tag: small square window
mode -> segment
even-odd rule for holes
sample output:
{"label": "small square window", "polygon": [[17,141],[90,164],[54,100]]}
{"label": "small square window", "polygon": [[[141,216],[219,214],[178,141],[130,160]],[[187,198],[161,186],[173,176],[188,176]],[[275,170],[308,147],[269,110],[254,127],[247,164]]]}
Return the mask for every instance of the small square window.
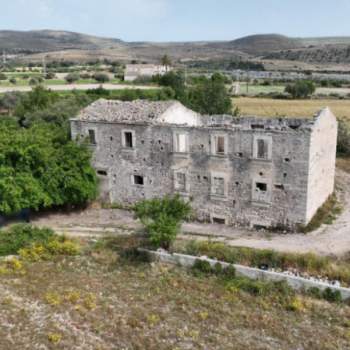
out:
{"label": "small square window", "polygon": [[128,148],[132,148],[134,147],[133,140],[133,133],[128,131],[127,131],[125,132],[124,133],[124,147]]}
{"label": "small square window", "polygon": [[267,185],[268,184],[264,183],[257,182],[256,185],[256,190],[263,192],[266,192],[267,190]]}
{"label": "small square window", "polygon": [[88,130],[89,136],[89,140],[90,144],[96,145],[96,141],[95,130],[91,129]]}
{"label": "small square window", "polygon": [[133,180],[135,185],[139,185],[143,186],[144,184],[144,177],[139,175],[133,175]]}

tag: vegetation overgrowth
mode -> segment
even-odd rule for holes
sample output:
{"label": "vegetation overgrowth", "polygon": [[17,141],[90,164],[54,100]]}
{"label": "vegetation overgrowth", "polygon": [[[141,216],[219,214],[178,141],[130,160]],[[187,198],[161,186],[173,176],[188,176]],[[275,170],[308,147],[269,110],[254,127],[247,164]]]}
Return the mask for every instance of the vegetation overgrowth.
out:
{"label": "vegetation overgrowth", "polygon": [[216,242],[208,240],[209,241],[192,241],[185,243],[181,241],[176,241],[171,250],[197,256],[209,256],[207,257],[234,264],[239,264],[247,266],[256,267],[266,266],[269,268],[284,270],[292,270],[314,276],[321,276],[330,280],[338,280],[345,285],[350,286],[350,272],[349,257],[338,259],[316,255],[311,253],[304,254],[298,253],[283,253],[268,249],[257,249],[242,247],[234,247],[228,246],[223,243]]}

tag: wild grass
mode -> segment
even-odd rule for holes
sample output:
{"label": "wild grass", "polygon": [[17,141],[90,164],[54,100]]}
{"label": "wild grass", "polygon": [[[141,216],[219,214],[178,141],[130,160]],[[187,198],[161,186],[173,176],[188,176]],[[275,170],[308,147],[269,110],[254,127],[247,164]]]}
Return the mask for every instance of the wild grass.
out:
{"label": "wild grass", "polygon": [[[25,274],[9,274],[0,276],[0,316],[2,323],[0,330],[0,349],[25,348],[37,348],[83,350],[102,349],[140,349],[154,350],[183,349],[226,349],[228,344],[234,344],[235,349],[261,350],[261,344],[270,349],[347,349],[350,340],[349,327],[350,307],[345,304],[341,306],[294,293],[284,283],[270,284],[266,282],[224,278],[213,274],[195,274],[191,271],[154,262],[150,264],[125,264],[120,254],[126,248],[133,248],[137,243],[129,237],[117,238],[86,245],[85,254],[73,258],[63,257],[55,261],[41,261],[28,264]],[[96,258],[96,253],[106,256],[103,260]]]}
{"label": "wild grass", "polygon": [[332,194],[326,201],[317,211],[313,218],[311,220],[307,226],[300,227],[300,231],[306,233],[311,232],[319,228],[323,224],[331,225],[337,217],[342,211],[342,208],[338,202],[335,194]]}
{"label": "wild grass", "polygon": [[191,241],[189,242],[177,241],[172,250],[196,256],[207,256],[210,258],[215,259],[233,264],[239,264],[254,267],[258,267],[266,265],[270,268],[285,270],[292,269],[307,274],[315,276],[326,277],[332,280],[339,280],[345,285],[350,285],[350,267],[349,262],[345,259],[335,259],[328,257],[320,256],[310,253],[305,254],[289,253],[282,253],[272,250],[266,249],[262,250],[243,247],[233,247],[217,242],[208,240],[204,241]]}

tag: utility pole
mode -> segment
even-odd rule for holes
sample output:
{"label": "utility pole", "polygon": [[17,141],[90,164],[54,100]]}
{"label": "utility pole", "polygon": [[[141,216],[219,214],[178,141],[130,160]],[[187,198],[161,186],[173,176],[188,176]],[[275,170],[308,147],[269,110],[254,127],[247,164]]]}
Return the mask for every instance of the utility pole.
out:
{"label": "utility pole", "polygon": [[6,55],[4,50],[3,52],[3,56],[2,54],[3,58],[2,56],[3,60],[3,64],[6,65]]}

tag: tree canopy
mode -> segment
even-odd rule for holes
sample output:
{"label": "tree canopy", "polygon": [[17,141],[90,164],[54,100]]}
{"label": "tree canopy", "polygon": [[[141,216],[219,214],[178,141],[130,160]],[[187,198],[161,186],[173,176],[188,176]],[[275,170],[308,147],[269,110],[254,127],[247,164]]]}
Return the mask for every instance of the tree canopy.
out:
{"label": "tree canopy", "polygon": [[302,80],[298,81],[293,84],[288,84],[285,89],[285,92],[290,94],[294,99],[301,98],[306,98],[310,96],[314,93],[316,89],[315,85],[312,81],[306,80]]}
{"label": "tree canopy", "polygon": [[55,206],[60,206],[68,204],[73,206],[82,204],[96,197],[97,178],[94,171],[90,164],[90,153],[85,145],[79,145],[69,139],[67,134],[62,128],[42,123],[36,124],[29,128],[22,128],[13,121],[6,120],[0,123],[0,212],[7,214],[15,213],[25,208],[37,209]]}

